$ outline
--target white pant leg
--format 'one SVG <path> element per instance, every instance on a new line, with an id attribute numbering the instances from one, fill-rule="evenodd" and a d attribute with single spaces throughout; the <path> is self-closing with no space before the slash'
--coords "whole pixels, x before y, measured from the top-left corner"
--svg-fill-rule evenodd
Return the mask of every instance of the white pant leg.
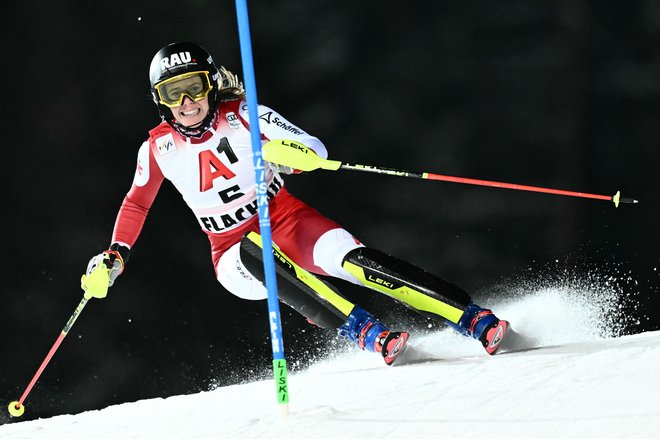
<path id="1" fill-rule="evenodd" d="M 321 236 L 314 245 L 313 254 L 314 264 L 324 270 L 328 275 L 346 280 L 355 284 L 361 285 L 360 281 L 342 267 L 343 260 L 347 253 L 354 249 L 364 247 L 364 245 L 360 243 L 347 231 L 341 228 L 337 228 L 328 231 Z"/>
<path id="2" fill-rule="evenodd" d="M 267 291 L 264 285 L 250 274 L 243 264 L 240 258 L 240 241 L 227 250 L 220 258 L 216 267 L 216 276 L 221 285 L 233 294 L 241 298 L 249 300 L 261 300 L 267 298 Z"/>
<path id="3" fill-rule="evenodd" d="M 342 267 L 343 259 L 348 252 L 354 249 L 364 247 L 350 233 L 343 229 L 337 228 L 324 233 L 315 244 L 313 250 L 314 263 L 330 276 L 340 278 L 355 284 L 361 285 L 360 281 Z M 240 241 L 228 249 L 220 258 L 216 267 L 216 276 L 221 285 L 233 294 L 241 298 L 251 300 L 261 300 L 267 298 L 267 291 L 264 285 L 250 274 L 240 259 Z"/>

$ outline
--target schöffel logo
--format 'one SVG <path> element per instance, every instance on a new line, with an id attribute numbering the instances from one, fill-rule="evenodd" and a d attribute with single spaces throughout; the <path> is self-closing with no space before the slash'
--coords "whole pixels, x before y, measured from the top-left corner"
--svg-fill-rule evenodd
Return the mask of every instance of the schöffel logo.
<path id="1" fill-rule="evenodd" d="M 259 116 L 259 119 L 266 121 L 269 124 L 273 124 L 277 126 L 286 131 L 290 132 L 294 134 L 300 135 L 304 132 L 297 127 L 291 124 L 286 123 L 277 116 L 273 116 L 273 112 L 271 111 Z"/>
<path id="2" fill-rule="evenodd" d="M 192 60 L 191 54 L 188 52 L 181 52 L 173 54 L 168 57 L 161 59 L 160 63 L 161 67 L 161 71 L 166 71 L 164 70 L 169 69 L 178 65 L 182 65 L 191 62 Z"/>

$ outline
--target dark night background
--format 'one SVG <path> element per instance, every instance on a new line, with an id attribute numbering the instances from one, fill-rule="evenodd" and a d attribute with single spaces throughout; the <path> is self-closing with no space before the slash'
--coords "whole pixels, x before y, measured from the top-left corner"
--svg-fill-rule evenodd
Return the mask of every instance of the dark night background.
<path id="1" fill-rule="evenodd" d="M 325 142 L 334 160 L 613 195 L 618 190 L 641 203 L 615 208 L 608 202 L 357 173 L 321 171 L 287 178 L 289 190 L 342 224 L 367 244 L 406 259 L 466 288 L 477 298 L 497 290 L 500 295 L 525 276 L 564 270 L 608 278 L 638 303 L 622 310 L 640 321 L 626 329 L 632 333 L 658 329 L 659 225 L 657 170 L 660 159 L 660 4 L 653 1 L 368 2 L 287 0 L 249 2 L 259 100 Z M 19 398 L 82 296 L 79 283 L 90 257 L 108 247 L 116 212 L 132 180 L 137 149 L 159 119 L 148 90 L 148 65 L 155 51 L 173 40 L 192 40 L 205 46 L 219 63 L 242 76 L 234 3 L 230 1 L 138 2 L 99 5 L 92 2 L 26 2 L 13 2 L 3 11 L 3 223 L 0 394 L 4 405 Z M 24 420 L 95 409 L 127 401 L 189 393 L 268 374 L 271 356 L 265 302 L 244 302 L 221 289 L 214 276 L 208 243 L 184 202 L 170 184 L 163 185 L 126 270 L 105 300 L 90 302 L 27 399 Z M 303 366 L 333 338 L 283 307 L 284 340 L 290 367 Z M 415 322 L 406 310 L 364 289 L 346 289 L 392 321 L 391 310 Z"/>

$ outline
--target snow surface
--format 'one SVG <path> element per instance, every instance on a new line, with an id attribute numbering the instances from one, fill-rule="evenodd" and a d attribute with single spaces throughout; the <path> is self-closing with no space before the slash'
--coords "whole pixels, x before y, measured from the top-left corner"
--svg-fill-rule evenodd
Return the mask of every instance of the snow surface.
<path id="1" fill-rule="evenodd" d="M 518 331 L 532 337 L 524 349 L 487 356 L 477 343 L 447 330 L 415 335 L 403 364 L 388 368 L 377 355 L 365 352 L 343 349 L 301 371 L 289 375 L 289 415 L 284 417 L 277 402 L 274 381 L 270 379 L 219 388 L 196 394 L 122 404 L 95 411 L 24 422 L 16 421 L 0 426 L 0 438 L 22 439 L 241 438 L 371 438 L 375 437 L 414 438 L 645 438 L 657 437 L 660 430 L 660 331 L 620 336 L 620 318 L 614 318 L 619 303 L 616 291 L 591 291 L 587 288 L 554 286 L 497 306 L 498 313 L 507 317 Z"/>

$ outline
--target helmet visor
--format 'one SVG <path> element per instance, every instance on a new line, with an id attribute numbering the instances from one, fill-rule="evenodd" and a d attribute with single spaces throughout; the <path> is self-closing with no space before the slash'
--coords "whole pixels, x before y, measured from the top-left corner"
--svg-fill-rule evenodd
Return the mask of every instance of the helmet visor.
<path id="1" fill-rule="evenodd" d="M 213 88 L 209 78 L 209 72 L 204 71 L 198 72 L 191 72 L 175 76 L 155 85 L 155 89 L 158 95 L 160 103 L 170 108 L 181 106 L 183 102 L 184 97 L 188 96 L 191 100 L 195 102 L 207 97 L 210 92 Z"/>

